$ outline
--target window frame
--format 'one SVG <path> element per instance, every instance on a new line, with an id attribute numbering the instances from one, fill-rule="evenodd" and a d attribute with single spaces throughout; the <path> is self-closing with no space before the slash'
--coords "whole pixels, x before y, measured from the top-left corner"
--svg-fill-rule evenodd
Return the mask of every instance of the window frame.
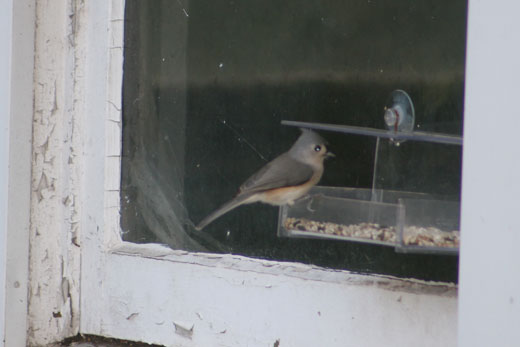
<path id="1" fill-rule="evenodd" d="M 393 328 L 399 330 L 407 325 L 428 326 L 435 331 L 440 344 L 447 345 L 456 340 L 454 325 L 457 288 L 453 284 L 436 283 L 374 275 L 364 275 L 321 268 L 310 265 L 254 259 L 228 254 L 196 253 L 177 251 L 155 244 L 133 244 L 121 240 L 119 222 L 119 189 L 121 141 L 121 105 L 123 9 L 122 1 L 111 2 L 116 5 L 108 16 L 105 8 L 92 6 L 89 20 L 104 21 L 109 25 L 89 26 L 87 46 L 92 46 L 91 51 L 101 50 L 102 58 L 98 55 L 87 74 L 85 101 L 85 113 L 91 115 L 85 122 L 86 143 L 92 144 L 83 149 L 84 157 L 83 187 L 90 187 L 83 197 L 82 219 L 81 314 L 80 332 L 90 334 L 103 334 L 131 339 L 139 339 L 151 343 L 170 343 L 177 340 L 201 345 L 213 339 L 233 345 L 257 344 L 259 340 L 273 344 L 277 339 L 321 343 L 323 336 L 283 328 L 296 317 L 287 309 L 308 315 L 311 308 L 302 308 L 294 301 L 282 311 L 285 299 L 281 295 L 287 286 L 312 287 L 295 293 L 294 298 L 316 295 L 324 290 L 330 290 L 335 294 L 321 300 L 324 308 L 332 308 L 339 302 L 344 301 L 342 290 L 353 293 L 349 301 L 353 314 L 377 324 L 383 323 L 363 309 L 370 307 L 374 310 L 382 303 L 388 305 L 381 314 L 393 316 Z M 222 302 L 219 309 L 203 312 L 204 295 L 192 298 L 186 302 L 164 303 L 160 305 L 153 298 L 161 294 L 143 284 L 137 285 L 135 296 L 126 292 L 126 303 L 105 301 L 108 295 L 121 299 L 125 294 L 117 295 L 119 284 L 133 276 L 121 268 L 122 264 L 133 264 L 132 268 L 137 271 L 140 262 L 149 263 L 149 270 L 165 292 L 177 292 L 184 296 L 191 292 L 186 283 L 174 284 L 170 282 L 199 281 L 205 287 L 227 288 L 216 294 L 222 297 L 229 291 L 239 300 L 248 298 L 249 292 L 261 287 L 270 301 L 278 303 L 277 313 L 265 311 L 261 302 L 251 307 L 256 313 L 248 323 L 229 310 L 241 309 L 233 304 Z M 164 321 L 152 323 L 150 329 L 129 328 L 125 323 L 154 315 L 152 308 L 162 312 L 166 304 L 173 313 L 167 329 L 151 329 Z M 345 339 L 352 339 L 353 330 L 336 328 L 337 337 L 319 322 L 321 313 L 318 308 L 308 320 L 299 323 L 319 326 L 330 339 L 328 346 Z M 244 333 L 270 321 L 279 326 L 264 330 L 262 337 Z M 335 312 L 326 320 L 333 328 L 338 321 L 344 321 L 344 312 Z M 124 311 L 137 295 L 142 301 L 139 311 Z M 215 319 L 218 311 L 226 318 L 219 322 L 214 321 L 204 328 L 200 321 Z M 362 329 L 354 333 L 357 340 L 370 335 L 369 330 Z M 110 50 L 103 49 L 101 39 L 108 31 Z M 419 309 L 413 318 L 403 313 L 413 306 Z M 385 336 L 376 334 L 373 343 L 388 342 Z M 407 337 L 412 341 L 420 341 L 422 333 Z M 159 269 L 167 269 L 172 278 L 160 275 Z M 93 76 L 107 74 L 106 79 Z M 223 278 L 226 283 L 221 287 L 220 282 Z M 406 301 L 404 308 L 396 308 Z M 101 314 L 106 320 L 97 319 Z"/>
<path id="2" fill-rule="evenodd" d="M 75 41 L 76 73 L 66 75 L 66 80 L 77 87 L 70 94 L 77 103 L 72 111 L 82 120 L 77 131 L 81 139 L 73 143 L 77 159 L 74 174 L 75 199 L 79 210 L 80 244 L 58 243 L 53 251 L 68 255 L 61 264 L 52 263 L 45 269 L 53 276 L 71 280 L 48 284 L 54 294 L 62 292 L 66 282 L 69 297 L 80 298 L 79 308 L 71 301 L 73 310 L 57 314 L 49 296 L 38 300 L 29 292 L 29 317 L 26 305 L 17 303 L 10 312 L 0 305 L 1 318 L 17 316 L 13 323 L 28 317 L 29 341 L 34 344 L 48 343 L 49 339 L 58 340 L 78 332 L 159 343 L 193 345 L 209 344 L 246 345 L 273 344 L 277 339 L 295 344 L 333 345 L 345 341 L 392 345 L 423 345 L 427 341 L 434 345 L 455 345 L 457 330 L 457 286 L 330 270 L 300 264 L 265 261 L 230 255 L 193 253 L 171 250 L 158 245 L 137 245 L 121 241 L 118 226 L 119 185 L 116 179 L 119 168 L 121 113 L 122 40 L 124 19 L 124 0 L 93 0 L 71 10 L 79 26 L 62 28 L 63 38 L 70 34 Z M 485 341 L 496 342 L 497 336 L 512 344 L 520 339 L 518 299 L 520 278 L 511 275 L 520 261 L 520 254 L 511 249 L 505 252 L 485 247 L 488 243 L 486 224 L 480 218 L 492 221 L 502 218 L 499 232 L 503 244 L 517 245 L 516 235 L 510 231 L 520 227 L 512 215 L 500 215 L 496 199 L 486 203 L 474 198 L 482 184 L 498 177 L 487 169 L 478 177 L 473 174 L 488 165 L 479 155 L 479 143 L 493 131 L 498 144 L 510 149 L 500 156 L 491 157 L 493 164 L 506 169 L 508 175 L 520 176 L 520 165 L 510 162 L 515 148 L 514 136 L 507 137 L 488 115 L 490 110 L 477 101 L 485 99 L 489 80 L 476 78 L 481 75 L 489 79 L 494 72 L 482 74 L 490 64 L 499 62 L 497 77 L 509 76 L 508 82 L 520 79 L 519 51 L 504 28 L 520 33 L 520 25 L 514 16 L 520 9 L 520 5 L 513 2 L 501 4 L 469 1 L 467 87 L 462 208 L 461 299 L 459 303 L 459 346 L 481 344 Z M 503 118 L 516 125 L 514 85 L 495 85 L 494 101 L 500 101 Z M 12 243 L 8 238 L 0 249 L 12 248 L 22 258 L 28 259 L 27 242 Z M 35 1 L 11 1 L 6 6 L 19 5 L 25 15 L 34 14 Z M 501 187 L 500 197 L 511 204 L 515 202 L 510 190 L 519 188 L 518 181 L 511 188 Z M 72 19 L 67 12 L 49 11 L 49 20 L 59 22 Z M 32 259 L 30 284 L 34 285 L 43 271 Z M 15 127 L 22 118 L 10 118 L 9 133 L 11 142 L 16 136 Z M 27 196 L 20 207 L 40 227 L 27 201 Z M 16 271 L 18 265 L 1 260 L 1 270 Z M 244 317 L 238 314 L 242 303 L 254 302 Z M 7 164 L 19 163 L 23 160 L 18 148 Z M 482 247 L 497 256 L 481 261 Z M 139 292 L 132 292 L 123 286 L 130 279 Z M 498 56 L 488 54 L 491 45 L 505 53 Z M 31 257 L 39 246 L 31 233 Z M 24 23 L 30 32 L 32 26 L 12 15 L 14 25 Z M 6 228 L 8 237 L 19 231 L 11 224 Z M 199 292 L 189 285 L 192 280 L 204 286 Z M 29 35 L 20 41 L 29 47 L 34 37 Z M 69 154 L 63 149 L 53 149 L 55 155 Z M 513 134 L 518 127 L 509 126 L 505 134 Z M 41 335 L 34 335 L 34 328 L 42 326 Z M 504 170 L 499 172 L 499 178 L 509 179 Z M 76 270 L 78 252 L 81 258 L 81 266 Z M 73 271 L 64 275 L 64 268 L 72 267 Z M 7 338 L 15 334 L 6 327 Z M 145 279 L 152 279 L 155 286 L 149 286 Z M 71 5 L 61 0 L 55 6 Z M 22 291 L 30 283 L 22 280 Z M 68 54 L 58 50 L 55 57 Z M 50 29 L 37 26 L 36 32 Z M 486 284 L 481 286 L 484 269 Z M 71 229 L 59 229 L 66 235 Z M 7 300 L 13 297 L 7 288 Z M 10 170 L 9 180 L 16 178 Z M 66 184 L 57 179 L 56 186 Z M 282 312 L 292 308 L 292 314 Z M 1 161 L 3 173 L 6 163 Z M 62 210 L 69 210 L 60 202 Z"/>

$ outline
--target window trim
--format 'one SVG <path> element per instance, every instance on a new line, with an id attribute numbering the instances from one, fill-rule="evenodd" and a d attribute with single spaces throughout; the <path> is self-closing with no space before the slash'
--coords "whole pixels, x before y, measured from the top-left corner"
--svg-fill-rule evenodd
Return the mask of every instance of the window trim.
<path id="1" fill-rule="evenodd" d="M 107 61 L 106 66 L 102 68 L 101 59 L 89 65 L 94 69 L 87 72 L 87 76 L 101 75 L 104 68 L 108 76 L 105 86 L 100 83 L 104 79 L 96 78 L 87 79 L 85 110 L 86 114 L 98 116 L 89 116 L 86 122 L 87 142 L 91 145 L 84 149 L 86 169 L 84 173 L 85 187 L 98 187 L 97 194 L 87 194 L 85 207 L 89 212 L 84 216 L 93 219 L 84 221 L 87 230 L 104 230 L 103 242 L 105 251 L 110 253 L 127 255 L 128 248 L 132 250 L 131 254 L 137 254 L 136 250 L 141 250 L 145 256 L 151 250 L 149 245 L 133 244 L 121 240 L 120 213 L 121 142 L 122 104 L 121 93 L 122 89 L 123 39 L 123 24 L 124 8 L 121 3 L 125 0 L 116 0 L 111 10 L 108 28 L 90 26 L 89 37 L 94 39 L 87 44 L 98 46 L 105 30 L 107 30 L 111 45 L 108 51 L 103 52 L 103 61 Z M 227 256 L 232 268 L 240 265 L 242 261 L 232 264 L 238 258 L 233 255 L 207 253 L 208 257 L 198 265 L 211 265 L 211 259 L 220 259 Z M 328 271 L 317 266 L 300 264 L 311 271 L 317 269 L 318 273 L 311 273 L 308 279 L 315 279 L 320 277 L 319 273 L 323 272 L 323 279 L 329 277 Z M 200 253 L 169 251 L 162 249 L 161 254 L 168 254 L 180 261 L 183 256 L 200 255 Z M 96 10 L 90 15 L 100 18 L 106 17 L 106 13 L 101 14 L 102 10 Z M 285 262 L 262 260 L 254 260 L 268 264 L 285 264 Z M 99 210 L 101 196 L 103 196 L 104 212 L 102 216 Z M 90 235 L 88 240 L 101 240 L 100 236 Z M 104 132 L 99 131 L 100 124 L 104 124 Z M 374 275 L 376 277 L 385 277 L 392 278 L 392 276 Z M 102 195 L 99 187 L 105 187 Z M 94 251 L 100 247 L 93 245 Z M 100 100 L 107 100 L 105 105 Z M 214 266 L 220 263 L 216 260 Z M 104 171 L 98 169 L 104 167 Z"/>
<path id="2" fill-rule="evenodd" d="M 409 302 L 400 308 L 418 324 L 434 322 L 428 327 L 438 332 L 447 327 L 444 336 L 437 336 L 448 344 L 455 343 L 457 287 L 452 285 L 394 278 L 388 276 L 364 275 L 301 264 L 261 260 L 227 254 L 195 253 L 175 251 L 156 245 L 138 245 L 121 241 L 119 230 L 119 185 L 121 138 L 121 98 L 124 10 L 124 0 L 93 0 L 71 10 L 75 21 L 63 31 L 73 37 L 73 65 L 60 66 L 67 72 L 65 87 L 74 86 L 66 95 L 74 98 L 73 117 L 78 122 L 77 138 L 72 143 L 76 166 L 69 168 L 71 175 L 62 180 L 72 179 L 73 196 L 79 216 L 80 236 L 79 245 L 66 244 L 62 252 L 65 267 L 72 267 L 65 275 L 70 276 L 55 289 L 59 293 L 67 285 L 68 295 L 79 298 L 79 310 L 74 307 L 76 299 L 70 301 L 73 309 L 51 323 L 61 322 L 53 338 L 59 339 L 78 332 L 127 338 L 138 338 L 148 342 L 170 343 L 175 336 L 175 322 L 168 321 L 162 336 L 138 335 L 150 333 L 128 331 L 129 322 L 143 318 L 149 310 L 111 317 L 106 314 L 134 304 L 135 296 L 124 297 L 117 287 L 131 273 L 119 274 L 117 267 L 142 261 L 153 265 L 148 271 L 155 271 L 155 267 L 170 270 L 168 280 L 179 283 L 184 275 L 207 276 L 204 283 L 221 280 L 242 294 L 258 289 L 283 294 L 284 287 L 296 288 L 306 295 L 314 291 L 303 292 L 308 287 L 315 287 L 322 291 L 334 290 L 339 294 L 337 302 L 366 300 L 366 309 L 379 314 L 398 314 L 397 310 L 389 312 L 388 308 L 395 308 L 395 302 Z M 204 333 L 220 341 L 237 338 L 252 344 L 259 342 L 246 334 L 248 326 L 240 325 L 243 331 L 224 331 L 196 330 L 196 334 Z M 196 303 L 175 302 L 176 306 L 193 311 Z M 49 303 L 46 313 L 35 318 L 47 322 L 53 307 Z M 279 322 L 268 316 L 258 316 L 256 323 Z M 54 276 L 62 278 L 64 269 L 57 266 L 51 269 Z M 277 330 L 270 331 L 266 329 L 265 336 L 259 338 L 274 338 Z M 70 155 L 69 149 L 54 150 L 56 155 Z M 158 293 L 155 288 L 146 288 L 145 292 L 153 296 Z M 69 47 L 58 53 L 70 57 Z M 81 263 L 76 272 L 78 251 L 81 256 Z M 63 228 L 61 237 L 65 237 L 71 229 Z M 318 326 L 317 316 L 308 318 Z M 332 305 L 331 299 L 325 295 L 322 299 Z M 333 333 L 322 326 L 320 332 Z M 395 336 L 404 333 L 400 330 L 392 332 Z M 64 11 L 53 16 L 70 15 Z M 31 269 L 33 277 L 38 269 Z M 71 3 L 61 0 L 60 5 Z M 68 182 L 56 182 L 67 186 Z M 376 330 L 383 325 L 371 327 Z M 290 295 L 299 295 L 297 290 Z"/>

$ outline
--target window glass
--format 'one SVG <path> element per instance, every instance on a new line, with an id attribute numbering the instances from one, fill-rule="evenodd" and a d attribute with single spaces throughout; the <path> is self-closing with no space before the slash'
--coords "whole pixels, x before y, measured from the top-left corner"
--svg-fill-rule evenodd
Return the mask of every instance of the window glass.
<path id="1" fill-rule="evenodd" d="M 235 1 L 205 0 L 147 1 L 126 0 L 121 218 L 124 239 L 138 243 L 157 242 L 182 250 L 232 253 L 267 259 L 294 261 L 341 269 L 447 281 L 457 281 L 457 257 L 437 254 L 401 254 L 392 247 L 347 241 L 278 237 L 278 208 L 258 203 L 238 207 L 197 232 L 192 226 L 235 195 L 243 182 L 269 161 L 290 148 L 300 134 L 298 128 L 281 124 L 282 120 L 338 124 L 384 129 L 384 107 L 390 93 L 397 89 L 405 90 L 414 101 L 416 130 L 462 135 L 466 17 L 466 0 L 422 1 L 406 0 L 384 1 L 275 1 L 267 0 Z M 378 174 L 386 174 L 385 188 L 433 194 L 458 198 L 460 192 L 461 146 L 403 142 L 396 153 L 387 140 L 381 139 L 377 153 L 387 161 Z M 375 137 L 320 131 L 337 157 L 327 161 L 320 186 L 363 188 L 370 189 L 374 184 Z"/>

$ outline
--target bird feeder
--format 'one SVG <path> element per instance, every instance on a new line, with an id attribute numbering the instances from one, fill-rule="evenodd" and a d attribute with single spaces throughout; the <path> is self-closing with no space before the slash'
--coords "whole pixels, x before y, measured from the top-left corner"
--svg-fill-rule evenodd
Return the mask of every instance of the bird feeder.
<path id="1" fill-rule="evenodd" d="M 449 152 L 459 154 L 448 156 L 433 162 L 438 173 L 442 174 L 447 165 L 460 165 L 460 155 L 463 137 L 432 132 L 417 131 L 415 124 L 415 110 L 410 96 L 402 90 L 395 90 L 390 95 L 385 105 L 383 118 L 387 129 L 379 129 L 330 124 L 289 121 L 281 121 L 285 125 L 353 135 L 370 136 L 375 138 L 375 148 L 372 187 L 368 188 L 315 186 L 307 196 L 291 205 L 280 206 L 278 232 L 279 237 L 297 237 L 327 239 L 367 243 L 393 247 L 399 252 L 415 253 L 458 254 L 459 242 L 460 207 L 459 194 L 446 194 L 434 179 L 436 175 L 420 175 L 421 171 L 409 167 L 411 149 L 416 157 L 429 159 L 436 155 Z M 449 161 L 459 160 L 455 164 Z"/>

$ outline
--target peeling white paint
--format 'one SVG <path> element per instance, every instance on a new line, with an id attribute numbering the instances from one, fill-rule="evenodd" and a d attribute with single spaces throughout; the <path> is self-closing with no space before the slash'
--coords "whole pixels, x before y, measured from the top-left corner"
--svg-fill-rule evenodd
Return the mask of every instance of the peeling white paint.
<path id="1" fill-rule="evenodd" d="M 75 334 L 79 331 L 79 277 L 80 253 L 78 240 L 79 226 L 77 222 L 79 210 L 78 203 L 80 162 L 76 161 L 80 140 L 79 124 L 81 120 L 76 108 L 75 100 L 77 100 L 81 70 L 81 52 L 76 46 L 79 33 L 78 27 L 82 9 L 82 0 L 36 1 L 36 32 L 35 36 L 33 150 L 30 250 L 29 332 L 28 341 L 32 344 L 47 344 Z"/>
<path id="2" fill-rule="evenodd" d="M 127 313 L 125 302 L 106 291 L 105 283 L 106 269 L 106 250 L 121 243 L 119 218 L 121 134 L 121 119 L 122 57 L 124 14 L 124 0 L 103 1 L 99 0 L 86 2 L 87 14 L 84 25 L 86 32 L 84 47 L 89 53 L 86 57 L 85 85 L 82 106 L 85 117 L 82 133 L 84 140 L 82 159 L 84 166 L 82 173 L 83 185 L 89 189 L 82 192 L 82 209 L 80 217 L 82 229 L 81 239 L 82 257 L 81 276 L 82 280 L 80 308 L 82 317 L 80 329 L 84 333 L 102 335 L 106 333 L 103 328 L 104 316 L 100 314 L 107 301 L 112 301 L 117 312 L 125 312 L 125 321 L 146 322 L 138 309 Z"/>
<path id="3" fill-rule="evenodd" d="M 175 333 L 183 337 L 189 338 L 190 339 L 192 338 L 195 324 L 192 322 L 190 322 L 174 321 L 173 324 L 175 328 Z"/>

